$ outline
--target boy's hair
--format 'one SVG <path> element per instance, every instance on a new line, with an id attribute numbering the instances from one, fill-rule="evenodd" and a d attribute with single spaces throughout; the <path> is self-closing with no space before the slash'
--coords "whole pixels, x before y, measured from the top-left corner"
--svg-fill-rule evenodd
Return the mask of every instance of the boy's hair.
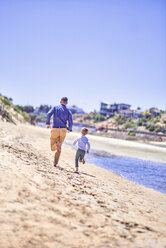
<path id="1" fill-rule="evenodd" d="M 62 97 L 61 100 L 62 101 L 67 103 L 68 102 L 68 98 L 66 97 Z"/>
<path id="2" fill-rule="evenodd" d="M 82 133 L 87 134 L 88 133 L 88 129 L 84 127 L 81 129 L 81 131 Z"/>

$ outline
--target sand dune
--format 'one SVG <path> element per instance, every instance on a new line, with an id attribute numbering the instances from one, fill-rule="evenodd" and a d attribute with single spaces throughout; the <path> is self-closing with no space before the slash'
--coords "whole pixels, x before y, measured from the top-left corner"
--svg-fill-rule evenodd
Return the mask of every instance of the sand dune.
<path id="1" fill-rule="evenodd" d="M 82 165 L 80 169 L 81 174 L 77 175 L 73 173 L 74 165 L 74 151 L 69 147 L 64 145 L 59 165 L 56 169 L 52 166 L 53 154 L 49 149 L 49 130 L 25 125 L 20 125 L 16 126 L 0 122 L 0 210 L 1 214 L 0 221 L 0 248 L 48 248 L 61 248 L 65 247 L 80 248 L 87 248 L 92 247 L 96 248 L 117 247 L 162 248 L 166 247 L 166 217 L 165 213 L 166 205 L 166 195 L 136 184 L 105 170 L 89 164 Z"/>

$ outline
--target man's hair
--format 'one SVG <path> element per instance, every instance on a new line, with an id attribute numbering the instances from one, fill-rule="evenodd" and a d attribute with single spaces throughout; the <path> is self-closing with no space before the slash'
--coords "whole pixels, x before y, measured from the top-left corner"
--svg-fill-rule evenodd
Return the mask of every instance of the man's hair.
<path id="1" fill-rule="evenodd" d="M 88 129 L 84 127 L 84 128 L 81 129 L 81 133 L 82 132 L 86 134 L 88 133 Z"/>
<path id="2" fill-rule="evenodd" d="M 61 100 L 62 101 L 66 103 L 68 102 L 68 98 L 66 97 L 62 97 Z"/>

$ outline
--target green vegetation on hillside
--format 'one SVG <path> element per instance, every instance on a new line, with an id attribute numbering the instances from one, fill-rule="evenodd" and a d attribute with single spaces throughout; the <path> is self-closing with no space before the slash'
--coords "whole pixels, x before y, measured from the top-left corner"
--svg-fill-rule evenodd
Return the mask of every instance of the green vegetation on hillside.
<path id="1" fill-rule="evenodd" d="M 18 105 L 14 105 L 13 103 L 13 99 L 5 96 L 2 96 L 0 93 L 0 114 L 2 118 L 3 119 L 9 122 L 15 123 L 16 125 L 15 119 L 20 119 L 19 116 L 22 116 L 22 119 L 32 124 L 36 124 L 36 122 L 45 122 L 46 118 L 46 113 L 50 110 L 51 106 L 47 105 L 40 105 L 37 113 L 34 113 L 35 108 L 31 105 L 24 105 L 26 106 Z"/>
<path id="2" fill-rule="evenodd" d="M 114 128 L 123 129 L 131 131 L 133 130 L 154 132 L 166 134 L 166 114 L 164 111 L 160 111 L 158 115 L 157 116 L 153 116 L 150 112 L 151 111 L 145 111 L 142 118 L 135 119 L 127 116 L 121 116 L 118 114 L 113 115 L 112 117 L 108 118 L 105 116 L 99 114 L 93 113 L 91 113 L 87 115 L 82 117 L 79 121 L 83 123 L 89 121 L 90 124 L 94 124 L 99 123 L 103 124 L 103 122 L 108 125 L 108 128 Z M 131 132 L 130 135 L 132 135 Z"/>
<path id="3" fill-rule="evenodd" d="M 20 114 L 23 118 L 26 121 L 30 122 L 31 120 L 30 115 L 24 111 L 24 107 L 18 105 L 14 105 L 13 103 L 13 99 L 5 96 L 2 96 L 0 93 L 0 114 L 2 118 L 8 122 L 10 122 L 16 124 L 16 121 L 13 119 L 18 119 L 18 114 Z"/>
<path id="4" fill-rule="evenodd" d="M 92 113 L 90 114 L 85 117 L 84 116 L 84 120 L 93 120 L 94 123 L 96 123 L 107 120 L 107 117 L 103 115 L 94 113 Z"/>
<path id="5" fill-rule="evenodd" d="M 136 119 L 132 119 L 129 117 L 122 117 L 119 115 L 115 115 L 109 119 L 113 118 L 116 122 L 117 125 L 122 125 L 122 128 L 132 130 L 140 129 L 141 127 L 148 131 L 153 132 L 157 132 L 166 133 L 166 114 L 164 111 L 160 111 L 160 114 L 157 116 L 153 116 L 149 111 L 145 111 L 143 114 L 144 117 Z"/>

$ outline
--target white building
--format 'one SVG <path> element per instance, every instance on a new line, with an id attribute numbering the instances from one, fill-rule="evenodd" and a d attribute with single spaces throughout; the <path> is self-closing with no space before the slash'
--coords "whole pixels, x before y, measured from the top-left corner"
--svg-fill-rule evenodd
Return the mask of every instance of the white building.
<path id="1" fill-rule="evenodd" d="M 131 105 L 123 103 L 118 103 L 118 104 L 116 103 L 112 104 L 105 102 L 101 102 L 100 109 L 100 114 L 107 116 L 114 115 L 112 114 L 117 114 L 119 111 L 124 110 L 129 110 L 131 106 Z"/>

